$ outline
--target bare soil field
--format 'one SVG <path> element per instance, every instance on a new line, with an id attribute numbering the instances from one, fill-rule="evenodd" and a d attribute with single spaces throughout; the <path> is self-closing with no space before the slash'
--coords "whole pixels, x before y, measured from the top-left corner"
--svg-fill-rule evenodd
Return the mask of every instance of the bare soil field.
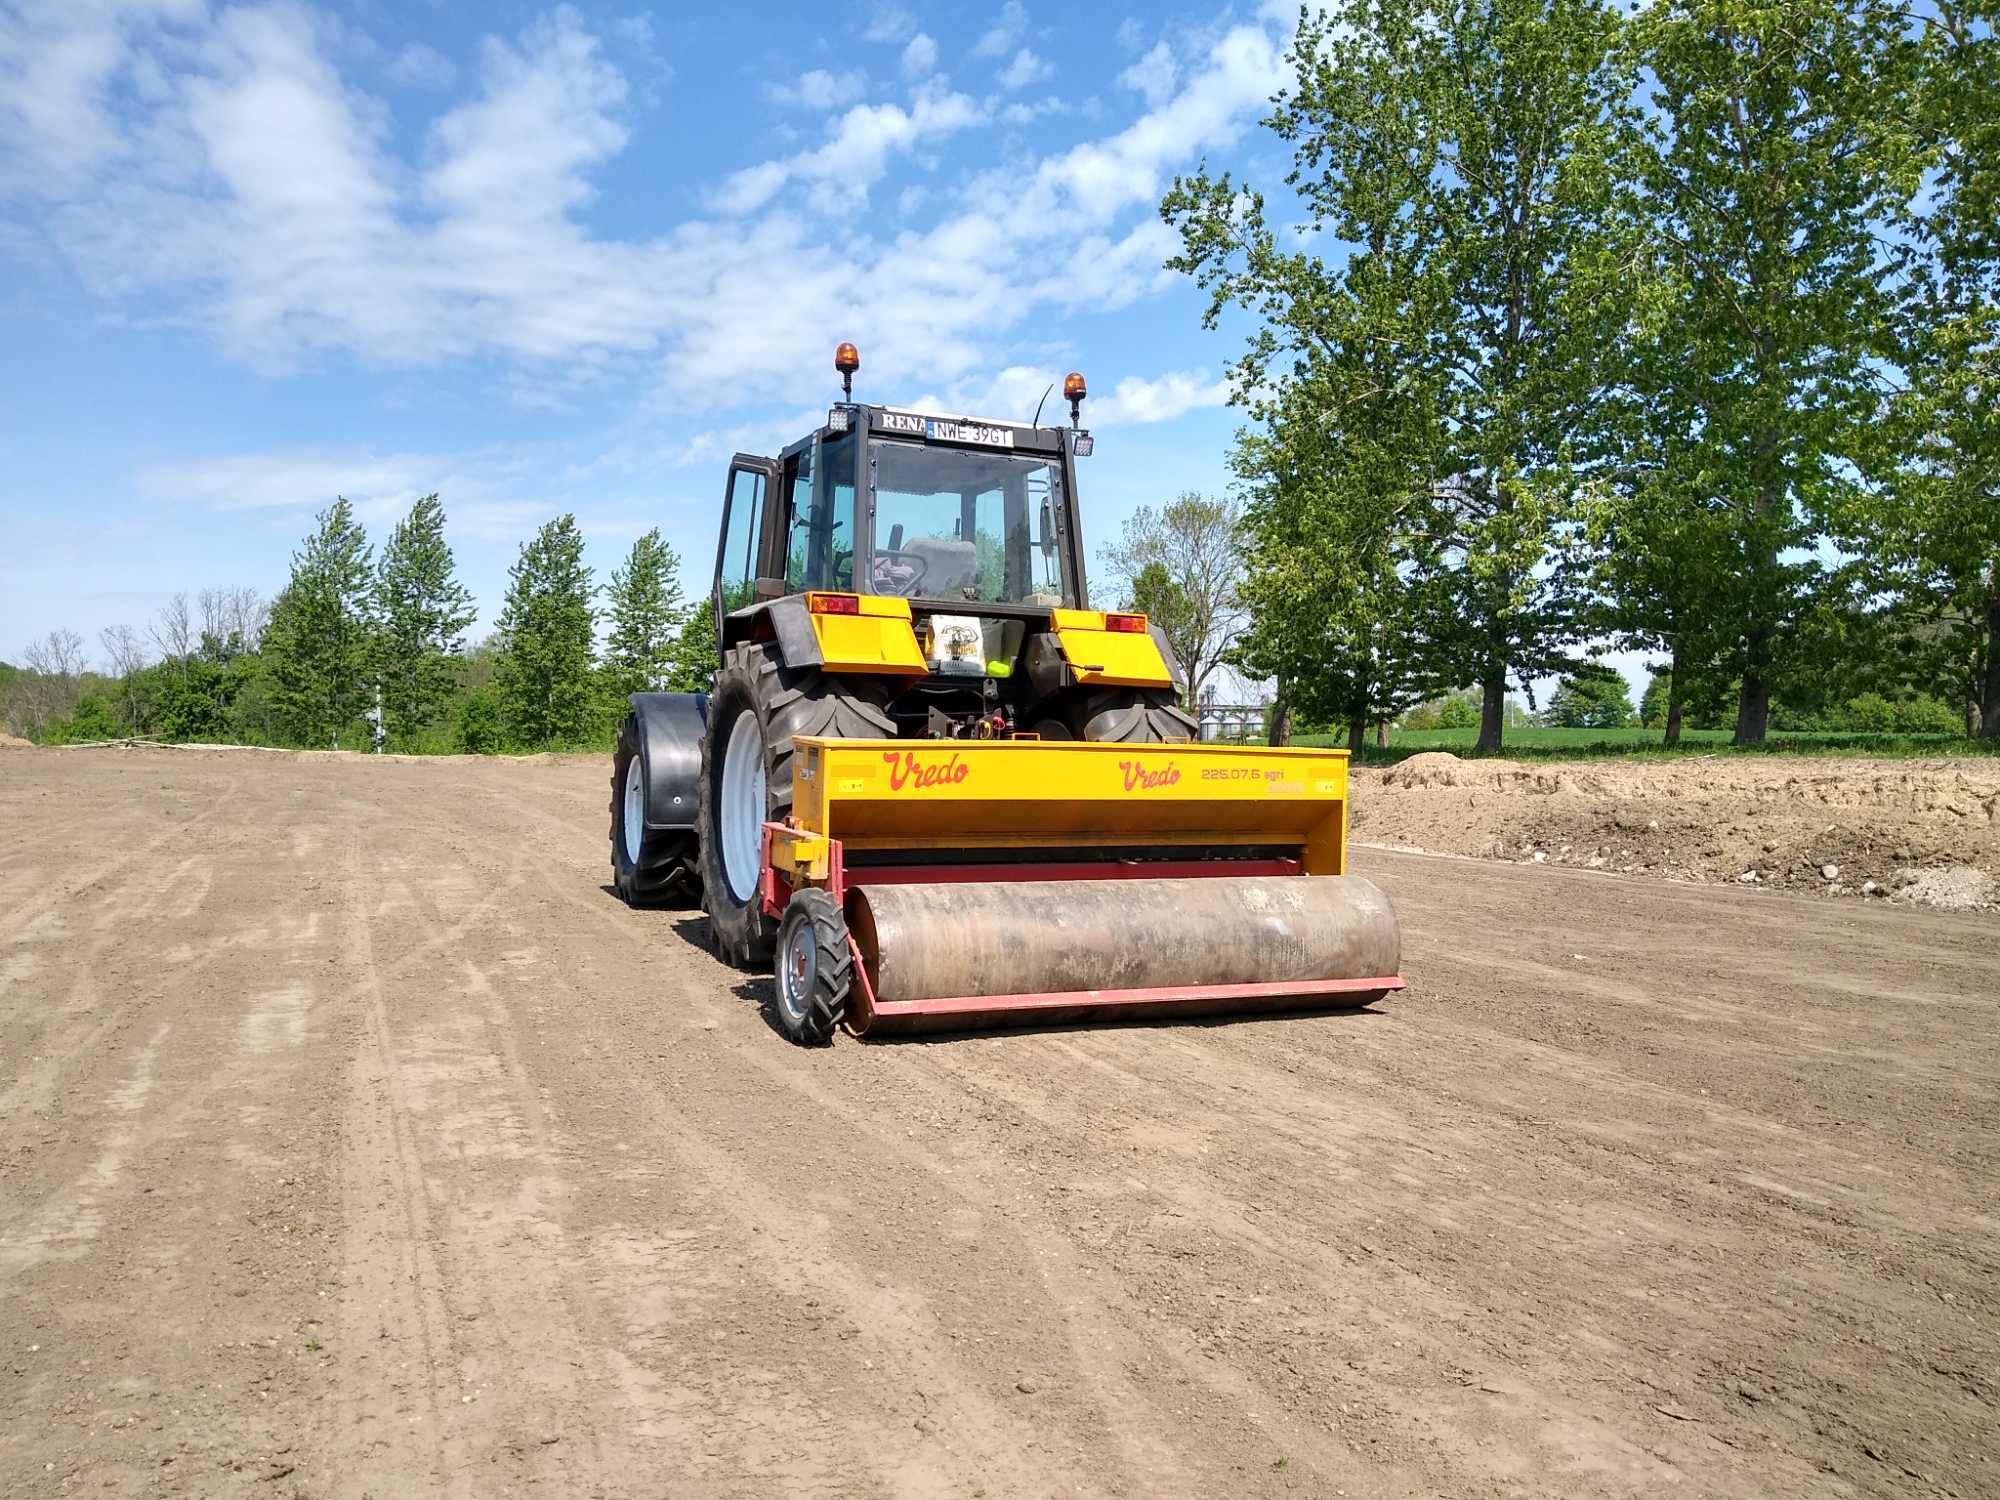
<path id="1" fill-rule="evenodd" d="M 711 959 L 698 915 L 629 912 L 606 893 L 604 762 L 413 761 L 220 751 L 0 751 L 0 1495 L 262 1496 L 1976 1496 L 2000 1494 L 2000 965 L 1992 916 L 1367 850 L 1358 862 L 1400 905 L 1410 991 L 1361 1014 L 791 1048 L 764 1019 L 770 985 Z M 1393 789 L 1360 787 L 1363 836 L 1391 837 Z M 1868 808 L 1844 804 L 1823 821 L 1859 827 Z"/>
<path id="2" fill-rule="evenodd" d="M 1925 761 L 1811 757 L 1716 756 L 1644 761 L 1565 762 L 1536 766 L 1428 752 L 1385 769 L 1357 768 L 1353 834 L 1358 839 L 1461 855 L 1564 864 L 1696 881 L 1722 881 L 1803 889 L 1834 896 L 1865 894 L 1952 911 L 2000 908 L 2000 759 L 1947 758 Z"/>

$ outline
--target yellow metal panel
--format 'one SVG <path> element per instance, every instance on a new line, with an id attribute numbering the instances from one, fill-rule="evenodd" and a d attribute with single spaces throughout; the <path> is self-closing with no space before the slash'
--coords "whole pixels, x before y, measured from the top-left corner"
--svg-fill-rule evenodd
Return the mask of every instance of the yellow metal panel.
<path id="1" fill-rule="evenodd" d="M 802 738 L 794 812 L 801 824 L 857 848 L 933 849 L 1200 846 L 1221 850 L 1276 847 L 1293 852 L 1310 874 L 1343 872 L 1348 765 L 1346 752 L 1334 749 L 1064 742 L 869 741 Z"/>
<path id="2" fill-rule="evenodd" d="M 1098 611 L 1058 609 L 1051 611 L 1051 625 L 1065 660 L 1081 683 L 1095 685 L 1172 686 L 1172 675 L 1155 641 L 1148 631 L 1112 631 L 1105 629 L 1105 614 Z"/>
<path id="3" fill-rule="evenodd" d="M 858 614 L 812 613 L 810 608 L 813 595 L 807 595 L 809 616 L 826 668 L 918 677 L 929 671 L 914 634 L 909 603 L 906 599 L 867 595 L 851 596 L 858 599 Z"/>

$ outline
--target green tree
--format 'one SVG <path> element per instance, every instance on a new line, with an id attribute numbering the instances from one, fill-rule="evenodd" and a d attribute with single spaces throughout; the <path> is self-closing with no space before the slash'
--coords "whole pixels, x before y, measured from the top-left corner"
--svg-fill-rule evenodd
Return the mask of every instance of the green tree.
<path id="1" fill-rule="evenodd" d="M 1242 563 L 1239 549 L 1241 512 L 1236 502 L 1185 492 L 1161 507 L 1142 505 L 1125 521 L 1121 542 L 1103 548 L 1103 557 L 1113 574 L 1123 581 L 1126 597 L 1163 630 L 1186 675 L 1185 703 L 1198 704 L 1202 688 L 1228 652 L 1240 619 L 1238 595 Z M 1167 611 L 1165 618 L 1138 601 L 1142 593 Z"/>
<path id="2" fill-rule="evenodd" d="M 1653 667 L 1639 704 L 1638 719 L 1642 727 L 1662 729 L 1666 726 L 1672 687 L 1672 672 L 1670 668 Z"/>
<path id="3" fill-rule="evenodd" d="M 453 555 L 444 535 L 445 514 L 435 492 L 418 500 L 394 529 L 382 552 L 373 585 L 378 668 L 386 730 L 394 743 L 407 743 L 413 735 L 438 723 L 457 687 L 461 672 L 464 635 L 475 616 L 471 594 L 455 577 Z"/>
<path id="4" fill-rule="evenodd" d="M 274 722 L 280 733 L 293 743 L 338 747 L 341 734 L 353 726 L 372 695 L 371 666 L 374 656 L 371 549 L 348 501 L 341 497 L 317 518 L 316 527 L 293 557 L 290 580 L 273 605 L 262 643 Z"/>
<path id="5" fill-rule="evenodd" d="M 512 741 L 525 748 L 577 743 L 589 735 L 594 719 L 594 674 L 592 661 L 595 621 L 590 573 L 583 559 L 583 539 L 572 515 L 565 515 L 543 526 L 523 547 L 510 575 L 510 583 L 496 633 L 499 650 L 496 684 L 502 717 Z"/>
<path id="6" fill-rule="evenodd" d="M 1550 700 L 1545 719 L 1551 726 L 1573 728 L 1615 728 L 1629 726 L 1636 718 L 1624 676 L 1612 668 L 1595 662 L 1580 664 L 1562 679 Z"/>
<path id="7" fill-rule="evenodd" d="M 1939 0 L 1921 17 L 1918 125 L 1936 160 L 1929 192 L 1916 199 L 1905 226 L 1912 272 L 1903 311 L 1911 381 L 1891 407 L 1901 472 L 1867 498 L 1849 529 L 1849 545 L 1883 563 L 1881 584 L 1901 589 L 1923 673 L 1966 704 L 1966 729 L 1985 738 L 2000 738 L 2000 135 L 2000 7 L 1991 0 Z"/>
<path id="8" fill-rule="evenodd" d="M 1481 722 L 1482 705 L 1462 695 L 1455 695 L 1444 700 L 1437 713 L 1437 727 L 1444 729 L 1474 728 Z"/>
<path id="9" fill-rule="evenodd" d="M 1719 647 L 1719 670 L 1740 681 L 1735 740 L 1749 745 L 1765 738 L 1774 690 L 1802 663 L 1790 647 L 1823 582 L 1812 548 L 1851 497 L 1881 410 L 1880 371 L 1897 356 L 1891 321 L 1895 289 L 1882 255 L 1882 229 L 1918 185 L 1922 157 L 1910 128 L 1911 50 L 1903 9 L 1881 0 L 1663 0 L 1636 19 L 1638 51 L 1648 76 L 1639 169 L 1663 278 L 1652 303 L 1635 390 L 1657 437 L 1655 492 L 1703 518 L 1697 530 L 1664 529 L 1701 560 L 1701 603 Z"/>
<path id="10" fill-rule="evenodd" d="M 1262 320 L 1235 372 L 1239 390 L 1304 385 L 1321 400 L 1321 424 L 1336 435 L 1400 421 L 1425 430 L 1406 460 L 1429 465 L 1423 504 L 1404 511 L 1429 537 L 1401 567 L 1417 572 L 1429 674 L 1482 688 L 1481 747 L 1501 744 L 1509 678 L 1525 681 L 1563 664 L 1578 634 L 1575 570 L 1563 565 L 1578 465 L 1573 436 L 1589 429 L 1605 352 L 1624 315 L 1611 239 L 1612 157 L 1629 88 L 1616 11 L 1597 0 L 1349 0 L 1301 22 L 1290 58 L 1293 75 L 1267 123 L 1294 148 L 1293 183 L 1304 200 L 1306 225 L 1356 248 L 1343 270 L 1280 244 L 1257 197 L 1225 177 L 1177 181 L 1162 209 L 1184 236 L 1178 265 L 1211 292 L 1210 324 L 1232 303 Z M 1380 498 L 1374 485 L 1349 492 Z"/>
<path id="11" fill-rule="evenodd" d="M 1241 670 L 1282 683 L 1286 708 L 1316 722 L 1347 724 L 1350 751 L 1360 754 L 1368 724 L 1388 722 L 1420 694 L 1424 684 L 1417 655 L 1421 634 L 1415 602 L 1419 595 L 1406 575 L 1400 515 L 1413 490 L 1411 466 L 1368 446 L 1368 434 L 1355 430 L 1334 443 L 1314 417 L 1319 404 L 1298 385 L 1269 406 L 1266 432 L 1242 434 L 1232 459 L 1250 497 L 1242 530 L 1247 561 L 1242 595 L 1250 620 L 1234 658 Z M 1323 373 L 1351 377 L 1356 370 Z"/>
<path id="12" fill-rule="evenodd" d="M 667 690 L 675 692 L 707 692 L 712 684 L 719 660 L 713 608 L 708 600 L 702 600 L 688 610 L 674 643 L 669 674 L 666 684 Z"/>
<path id="13" fill-rule="evenodd" d="M 635 540 L 622 567 L 613 571 L 607 594 L 610 628 L 602 669 L 607 696 L 615 707 L 615 716 L 622 718 L 629 694 L 663 690 L 673 674 L 677 639 L 684 626 L 686 614 L 679 577 L 680 560 L 655 528 Z"/>

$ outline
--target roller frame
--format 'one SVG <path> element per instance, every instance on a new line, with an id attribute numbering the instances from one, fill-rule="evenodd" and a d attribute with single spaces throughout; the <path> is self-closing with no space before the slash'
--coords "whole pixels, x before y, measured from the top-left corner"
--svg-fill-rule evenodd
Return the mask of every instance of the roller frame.
<path id="1" fill-rule="evenodd" d="M 1013 859 L 1000 863 L 925 858 L 915 863 L 850 865 L 846 841 L 825 830 L 842 800 L 833 792 L 829 751 L 840 756 L 905 753 L 911 742 L 859 742 L 798 738 L 796 762 L 818 786 L 795 800 L 804 817 L 764 824 L 759 903 L 769 916 L 780 919 L 796 887 L 823 887 L 846 911 L 849 891 L 861 886 L 925 883 L 1271 876 L 1304 878 L 1345 872 L 1346 751 L 1305 752 L 1298 782 L 1337 763 L 1338 777 L 1315 776 L 1318 787 L 1337 787 L 1331 830 L 1299 831 L 1297 857 L 1217 857 L 1205 848 L 1197 858 Z M 860 1036 L 882 1021 L 907 1030 L 950 1029 L 970 1018 L 999 1018 L 1017 1024 L 1178 1014 L 1228 1014 L 1273 1009 L 1353 1008 L 1407 987 L 1402 974 L 1334 979 L 941 997 L 882 1002 L 874 992 L 865 955 L 851 932 L 846 939 L 855 961 L 847 1028 Z M 1179 756 L 1205 765 L 1241 757 L 1253 768 L 1285 763 L 1295 752 L 1207 745 L 1128 747 L 1025 741 L 977 744 L 979 756 L 1006 755 L 1010 772 L 1025 769 L 1013 756 L 1036 758 L 1024 767 L 1038 778 L 1044 765 L 1057 792 L 1087 778 L 1057 772 L 1063 760 L 1075 766 L 1079 749 L 1095 758 L 1140 753 L 1157 763 Z M 989 836 L 969 846 L 1025 856 L 1037 851 L 1035 838 Z M 905 844 L 878 838 L 864 841 L 871 853 L 891 848 L 928 855 L 941 846 L 935 838 Z M 950 741 L 919 743 L 928 754 L 947 756 L 970 747 Z M 1237 839 L 1242 846 L 1276 842 L 1261 835 Z M 1120 838 L 1084 836 L 1078 842 L 1116 844 Z M 858 801 L 876 797 L 872 788 L 854 793 Z"/>

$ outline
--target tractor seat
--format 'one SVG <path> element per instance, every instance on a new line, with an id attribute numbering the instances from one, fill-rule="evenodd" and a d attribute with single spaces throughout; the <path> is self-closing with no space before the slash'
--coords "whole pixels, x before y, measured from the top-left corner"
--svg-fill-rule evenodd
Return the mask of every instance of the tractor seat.
<path id="1" fill-rule="evenodd" d="M 974 543 L 950 538 L 914 538 L 905 542 L 902 551 L 924 559 L 924 571 L 916 586 L 917 593 L 936 598 L 956 598 L 967 587 L 978 583 L 977 549 Z"/>

